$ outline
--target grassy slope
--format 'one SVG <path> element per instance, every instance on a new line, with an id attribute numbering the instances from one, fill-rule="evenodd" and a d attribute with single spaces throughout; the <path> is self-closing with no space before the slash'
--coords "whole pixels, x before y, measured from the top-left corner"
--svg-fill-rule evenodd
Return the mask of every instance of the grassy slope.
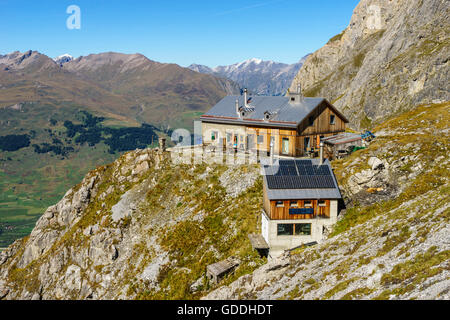
<path id="1" fill-rule="evenodd" d="M 2 122 L 1 135 L 14 134 L 28 134 L 32 129 L 36 132 L 35 137 L 31 139 L 31 146 L 14 152 L 0 152 L 0 223 L 3 227 L 3 231 L 0 235 L 0 247 L 5 247 L 14 241 L 29 234 L 37 220 L 46 208 L 60 200 L 67 190 L 75 184 L 79 183 L 87 172 L 98 166 L 112 161 L 118 156 L 107 153 L 108 147 L 102 143 L 94 147 L 72 145 L 76 151 L 65 158 L 51 154 L 36 154 L 33 150 L 32 143 L 51 142 L 51 138 L 46 130 L 51 129 L 57 138 L 63 140 L 65 129 L 62 124 L 66 120 L 76 121 L 78 108 L 71 106 L 62 106 L 58 108 L 48 105 L 25 105 L 21 111 L 6 109 L 0 109 Z M 54 126 L 50 125 L 49 119 L 54 119 L 59 122 Z M 111 125 L 118 120 L 110 120 Z M 8 226 L 14 228 L 9 230 Z"/>

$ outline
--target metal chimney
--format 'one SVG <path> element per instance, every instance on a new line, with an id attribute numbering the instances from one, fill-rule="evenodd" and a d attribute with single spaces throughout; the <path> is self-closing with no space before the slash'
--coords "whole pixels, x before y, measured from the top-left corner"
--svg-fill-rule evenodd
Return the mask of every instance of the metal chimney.
<path id="1" fill-rule="evenodd" d="M 324 161 L 323 152 L 324 154 L 324 142 L 321 141 L 320 144 L 320 149 L 319 156 L 320 160 L 319 161 L 319 165 L 322 165 Z"/>
<path id="2" fill-rule="evenodd" d="M 248 91 L 246 87 L 244 90 L 244 105 L 246 105 L 248 100 Z"/>
<path id="3" fill-rule="evenodd" d="M 239 109 L 239 102 L 237 98 L 235 102 L 236 113 L 240 119 L 241 115 Z"/>

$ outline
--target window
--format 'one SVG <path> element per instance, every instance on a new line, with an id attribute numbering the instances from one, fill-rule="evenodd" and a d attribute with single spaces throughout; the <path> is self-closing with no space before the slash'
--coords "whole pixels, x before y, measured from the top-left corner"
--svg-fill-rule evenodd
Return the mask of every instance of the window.
<path id="1" fill-rule="evenodd" d="M 318 203 L 319 206 L 324 207 L 326 206 L 326 201 L 324 200 L 319 200 Z"/>
<path id="2" fill-rule="evenodd" d="M 211 140 L 214 141 L 216 140 L 218 136 L 218 132 L 216 131 L 212 131 L 211 136 Z"/>
<path id="3" fill-rule="evenodd" d="M 294 235 L 311 235 L 311 224 L 295 224 L 295 228 L 294 226 L 295 231 Z"/>
<path id="4" fill-rule="evenodd" d="M 277 236 L 290 236 L 297 235 L 295 236 L 302 235 L 311 235 L 311 224 L 278 224 L 277 227 Z"/>
<path id="5" fill-rule="evenodd" d="M 309 137 L 305 137 L 304 140 L 304 149 L 307 150 L 310 148 L 310 139 Z"/>
<path id="6" fill-rule="evenodd" d="M 258 135 L 257 138 L 257 143 L 259 144 L 263 144 L 264 142 L 264 136 L 262 135 Z"/>
<path id="7" fill-rule="evenodd" d="M 295 97 L 291 97 L 291 101 L 295 101 Z"/>
<path id="8" fill-rule="evenodd" d="M 314 124 L 314 118 L 315 117 L 311 116 L 309 118 L 309 126 L 313 126 Z"/>
<path id="9" fill-rule="evenodd" d="M 304 207 L 312 207 L 312 201 L 308 200 L 304 201 Z"/>
<path id="10" fill-rule="evenodd" d="M 284 207 L 284 202 L 282 201 L 276 201 L 276 207 Z"/>
<path id="11" fill-rule="evenodd" d="M 227 138 L 227 143 L 230 143 L 232 140 L 232 134 L 230 133 L 226 133 L 226 138 L 227 136 L 226 140 Z"/>
<path id="12" fill-rule="evenodd" d="M 277 235 L 280 236 L 289 236 L 294 234 L 294 225 L 292 224 L 278 224 L 277 227 Z"/>
<path id="13" fill-rule="evenodd" d="M 247 137 L 247 148 L 250 149 L 254 149 L 255 147 L 255 135 L 253 134 L 249 134 Z"/>
<path id="14" fill-rule="evenodd" d="M 282 154 L 286 154 L 285 155 L 289 154 L 289 138 L 282 138 Z"/>
<path id="15" fill-rule="evenodd" d="M 296 201 L 290 201 L 290 207 L 295 207 L 293 208 L 298 207 L 298 202 Z"/>
<path id="16" fill-rule="evenodd" d="M 330 115 L 330 124 L 333 125 L 335 124 L 335 115 Z"/>
<path id="17" fill-rule="evenodd" d="M 243 143 L 244 141 L 244 136 L 240 135 L 240 142 Z"/>

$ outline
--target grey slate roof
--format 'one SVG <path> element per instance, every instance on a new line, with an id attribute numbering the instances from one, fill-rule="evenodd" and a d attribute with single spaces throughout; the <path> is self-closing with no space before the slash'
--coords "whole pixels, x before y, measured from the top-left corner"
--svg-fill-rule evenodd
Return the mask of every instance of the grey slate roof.
<path id="1" fill-rule="evenodd" d="M 251 96 L 252 100 L 250 106 L 255 108 L 255 111 L 247 115 L 244 119 L 240 119 L 236 113 L 236 105 L 235 101 L 238 100 L 240 108 L 244 106 L 244 96 L 226 96 L 211 109 L 201 117 L 201 121 L 219 122 L 241 124 L 260 124 L 266 126 L 287 127 L 296 128 L 307 116 L 313 110 L 325 100 L 324 98 L 309 98 L 305 97 L 300 103 L 294 103 L 290 101 L 290 97 L 274 96 Z M 263 121 L 265 111 L 276 113 L 268 122 Z"/>
<path id="2" fill-rule="evenodd" d="M 320 199 L 341 199 L 342 197 L 334 174 L 331 166 L 330 162 L 326 159 L 323 164 L 329 167 L 334 184 L 334 188 L 320 189 L 321 188 L 311 189 L 269 189 L 266 176 L 272 175 L 279 170 L 275 167 L 266 167 L 262 166 L 264 174 L 264 185 L 267 191 L 267 195 L 270 200 L 292 200 L 297 199 L 301 200 Z M 319 159 L 311 159 L 313 165 L 319 165 Z"/>

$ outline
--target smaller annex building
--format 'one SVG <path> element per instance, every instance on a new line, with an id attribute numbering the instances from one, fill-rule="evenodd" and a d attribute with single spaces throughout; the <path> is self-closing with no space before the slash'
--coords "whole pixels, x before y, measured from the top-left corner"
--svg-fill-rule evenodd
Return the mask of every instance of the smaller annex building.
<path id="1" fill-rule="evenodd" d="M 274 257 L 289 249 L 313 242 L 321 242 L 328 228 L 337 222 L 338 210 L 338 202 L 342 197 L 329 160 L 313 159 L 299 159 L 297 160 L 279 160 L 276 165 L 262 165 L 264 181 L 263 190 L 262 234 L 270 248 L 269 254 Z"/>

